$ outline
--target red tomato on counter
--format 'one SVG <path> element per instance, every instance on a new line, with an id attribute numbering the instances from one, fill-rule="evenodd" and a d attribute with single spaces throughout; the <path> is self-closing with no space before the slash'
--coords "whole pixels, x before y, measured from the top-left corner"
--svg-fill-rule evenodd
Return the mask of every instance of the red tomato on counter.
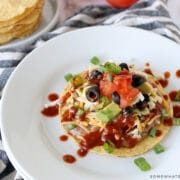
<path id="1" fill-rule="evenodd" d="M 138 1 L 139 0 L 107 0 L 113 7 L 120 8 L 126 8 L 132 5 Z"/>

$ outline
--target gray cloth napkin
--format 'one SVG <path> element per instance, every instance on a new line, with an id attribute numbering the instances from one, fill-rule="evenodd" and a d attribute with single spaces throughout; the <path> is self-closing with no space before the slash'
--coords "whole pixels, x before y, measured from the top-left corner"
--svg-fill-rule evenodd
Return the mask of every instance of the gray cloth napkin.
<path id="1" fill-rule="evenodd" d="M 126 26 L 135 27 L 155 32 L 176 42 L 180 44 L 180 32 L 179 28 L 175 25 L 169 15 L 166 5 L 166 0 L 139 0 L 138 2 L 129 8 L 125 9 L 117 9 L 109 6 L 95 5 L 85 7 L 71 17 L 65 20 L 63 24 L 52 31 L 44 35 L 32 44 L 20 49 L 8 49 L 0 51 L 0 94 L 2 94 L 5 85 L 8 79 L 13 71 L 16 67 L 23 59 L 30 52 L 37 47 L 42 46 L 46 41 L 59 35 L 66 32 L 80 28 L 98 25 L 109 25 Z M 6 154 L 0 141 L 0 178 L 7 179 L 14 179 L 18 180 L 22 179 L 16 172 L 13 167 Z"/>

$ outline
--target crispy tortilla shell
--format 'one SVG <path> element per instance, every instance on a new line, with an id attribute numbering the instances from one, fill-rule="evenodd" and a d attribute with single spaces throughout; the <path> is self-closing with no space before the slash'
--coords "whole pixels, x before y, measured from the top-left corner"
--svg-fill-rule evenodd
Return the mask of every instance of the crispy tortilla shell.
<path id="1" fill-rule="evenodd" d="M 122 147 L 117 149 L 117 148 L 110 154 L 106 152 L 102 146 L 97 146 L 89 150 L 91 151 L 101 155 L 109 155 L 123 157 L 129 157 L 139 155 L 144 153 L 150 150 L 157 144 L 161 142 L 168 133 L 171 127 L 167 126 L 165 126 L 161 119 L 160 124 L 156 125 L 155 127 L 162 132 L 161 136 L 157 137 L 152 137 L 148 136 L 141 140 L 135 147 L 131 148 Z M 169 98 L 169 96 L 167 100 L 162 96 L 165 94 L 164 90 L 160 84 L 154 83 L 158 80 L 156 78 L 150 75 L 148 75 L 148 80 L 150 80 L 150 82 L 156 84 L 160 92 L 160 95 L 163 99 L 163 104 L 167 112 L 170 117 L 173 117 L 173 111 L 171 102 Z M 71 136 L 75 141 L 78 145 L 80 142 L 80 140 L 75 137 L 71 135 Z M 70 86 L 68 85 L 67 85 L 64 90 L 64 93 L 68 91 Z M 62 113 L 60 108 L 59 112 L 60 118 L 62 114 Z M 64 128 L 63 129 L 66 131 Z M 82 72 L 81 74 L 83 74 Z M 157 118 L 159 118 L 158 116 Z"/>

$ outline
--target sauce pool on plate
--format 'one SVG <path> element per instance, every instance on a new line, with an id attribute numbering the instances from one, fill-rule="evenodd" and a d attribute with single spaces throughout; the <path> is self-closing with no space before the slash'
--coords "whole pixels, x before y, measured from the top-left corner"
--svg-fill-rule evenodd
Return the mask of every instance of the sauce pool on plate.
<path id="1" fill-rule="evenodd" d="M 64 154 L 66 155 L 62 155 L 64 156 L 62 157 L 64 161 L 65 162 L 71 164 L 76 162 L 76 158 L 72 155 L 68 154 Z"/>
<path id="2" fill-rule="evenodd" d="M 68 140 L 68 136 L 66 135 L 61 135 L 59 138 L 60 141 L 67 141 Z"/>
<path id="3" fill-rule="evenodd" d="M 55 93 L 52 93 L 48 95 L 48 100 L 52 102 L 58 100 L 59 99 L 59 95 Z"/>
<path id="4" fill-rule="evenodd" d="M 171 76 L 170 72 L 166 71 L 165 73 L 164 71 L 164 78 L 166 79 L 170 78 L 170 74 Z"/>
<path id="5" fill-rule="evenodd" d="M 177 79 L 178 78 L 180 78 L 180 70 L 179 68 L 176 72 Z"/>
<path id="6" fill-rule="evenodd" d="M 41 112 L 44 116 L 49 117 L 54 117 L 58 115 L 59 110 L 59 106 L 57 105 L 52 106 L 44 107 L 44 108 Z"/>

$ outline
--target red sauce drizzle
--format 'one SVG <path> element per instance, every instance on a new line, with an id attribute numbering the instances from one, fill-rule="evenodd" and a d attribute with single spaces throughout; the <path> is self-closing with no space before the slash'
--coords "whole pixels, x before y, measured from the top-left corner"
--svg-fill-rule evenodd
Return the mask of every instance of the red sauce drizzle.
<path id="1" fill-rule="evenodd" d="M 146 72 L 146 73 L 151 75 L 154 76 L 152 70 L 150 68 L 146 68 L 145 70 L 144 68 L 144 72 Z"/>
<path id="2" fill-rule="evenodd" d="M 68 140 L 68 136 L 66 135 L 61 135 L 59 138 L 60 141 L 67 141 Z"/>
<path id="3" fill-rule="evenodd" d="M 174 90 L 169 93 L 169 98 L 170 96 L 171 101 L 175 101 L 175 98 L 177 94 L 177 92 L 178 91 Z"/>
<path id="4" fill-rule="evenodd" d="M 170 74 L 171 76 L 170 72 L 166 71 L 165 73 L 164 71 L 164 78 L 166 79 L 170 78 Z"/>
<path id="5" fill-rule="evenodd" d="M 80 114 L 79 119 L 81 121 L 85 121 L 86 117 L 86 114 L 85 113 L 81 115 Z"/>
<path id="6" fill-rule="evenodd" d="M 116 148 L 125 147 L 132 148 L 138 143 L 138 139 L 127 136 L 127 131 L 134 127 L 134 121 L 130 116 L 126 117 L 119 116 L 121 117 L 117 118 L 117 121 L 112 123 L 113 124 L 107 124 L 103 131 L 101 132 L 98 130 L 85 135 L 83 138 L 84 140 L 81 141 L 80 145 L 82 149 L 88 150 L 96 146 L 100 146 L 109 141 L 113 143 Z M 121 132 L 120 130 L 121 128 Z"/>
<path id="7" fill-rule="evenodd" d="M 168 95 L 163 95 L 163 98 L 166 100 L 168 100 Z"/>
<path id="8" fill-rule="evenodd" d="M 65 162 L 71 164 L 75 162 L 76 160 L 77 159 L 73 156 L 69 154 L 67 154 L 62 157 L 64 161 Z"/>
<path id="9" fill-rule="evenodd" d="M 88 135 L 87 133 L 84 137 L 83 135 L 83 139 L 85 140 L 81 141 L 80 145 L 82 149 L 88 150 L 96 146 L 101 146 L 103 144 L 101 140 L 101 132 L 98 131 L 100 130 L 92 132 L 91 131 Z"/>
<path id="10" fill-rule="evenodd" d="M 148 62 L 144 65 L 149 66 L 150 66 L 150 63 Z"/>
<path id="11" fill-rule="evenodd" d="M 159 82 L 162 86 L 164 88 L 168 86 L 168 80 L 166 79 L 160 79 L 158 80 Z"/>
<path id="12" fill-rule="evenodd" d="M 60 104 L 61 104 L 65 103 L 67 99 L 72 95 L 70 94 L 72 93 L 68 92 L 67 93 L 63 95 L 60 99 Z"/>
<path id="13" fill-rule="evenodd" d="M 158 86 L 159 82 L 157 79 L 155 82 Z"/>
<path id="14" fill-rule="evenodd" d="M 165 118 L 164 121 L 164 125 L 167 126 L 172 126 L 173 124 L 173 118 Z"/>
<path id="15" fill-rule="evenodd" d="M 62 116 L 61 121 L 62 122 L 72 121 L 76 114 L 77 110 L 77 108 L 73 107 L 69 108 L 71 109 L 66 110 Z"/>
<path id="16" fill-rule="evenodd" d="M 56 100 L 59 99 L 59 95 L 55 93 L 52 93 L 48 95 L 48 100 L 51 101 L 51 102 Z"/>
<path id="17" fill-rule="evenodd" d="M 162 135 L 162 131 L 160 130 L 156 130 L 155 136 L 158 137 Z"/>
<path id="18" fill-rule="evenodd" d="M 180 106 L 176 105 L 174 107 L 173 105 L 173 110 L 174 118 L 180 118 Z"/>
<path id="19" fill-rule="evenodd" d="M 85 157 L 87 155 L 88 151 L 82 148 L 78 149 L 77 152 L 78 156 L 83 157 Z"/>
<path id="20" fill-rule="evenodd" d="M 41 112 L 44 116 L 50 117 L 54 117 L 58 115 L 59 110 L 59 106 L 57 105 L 53 105 L 55 106 L 49 106 L 44 108 Z"/>
<path id="21" fill-rule="evenodd" d="M 176 75 L 179 79 L 180 77 L 180 70 L 179 68 L 176 72 Z"/>

